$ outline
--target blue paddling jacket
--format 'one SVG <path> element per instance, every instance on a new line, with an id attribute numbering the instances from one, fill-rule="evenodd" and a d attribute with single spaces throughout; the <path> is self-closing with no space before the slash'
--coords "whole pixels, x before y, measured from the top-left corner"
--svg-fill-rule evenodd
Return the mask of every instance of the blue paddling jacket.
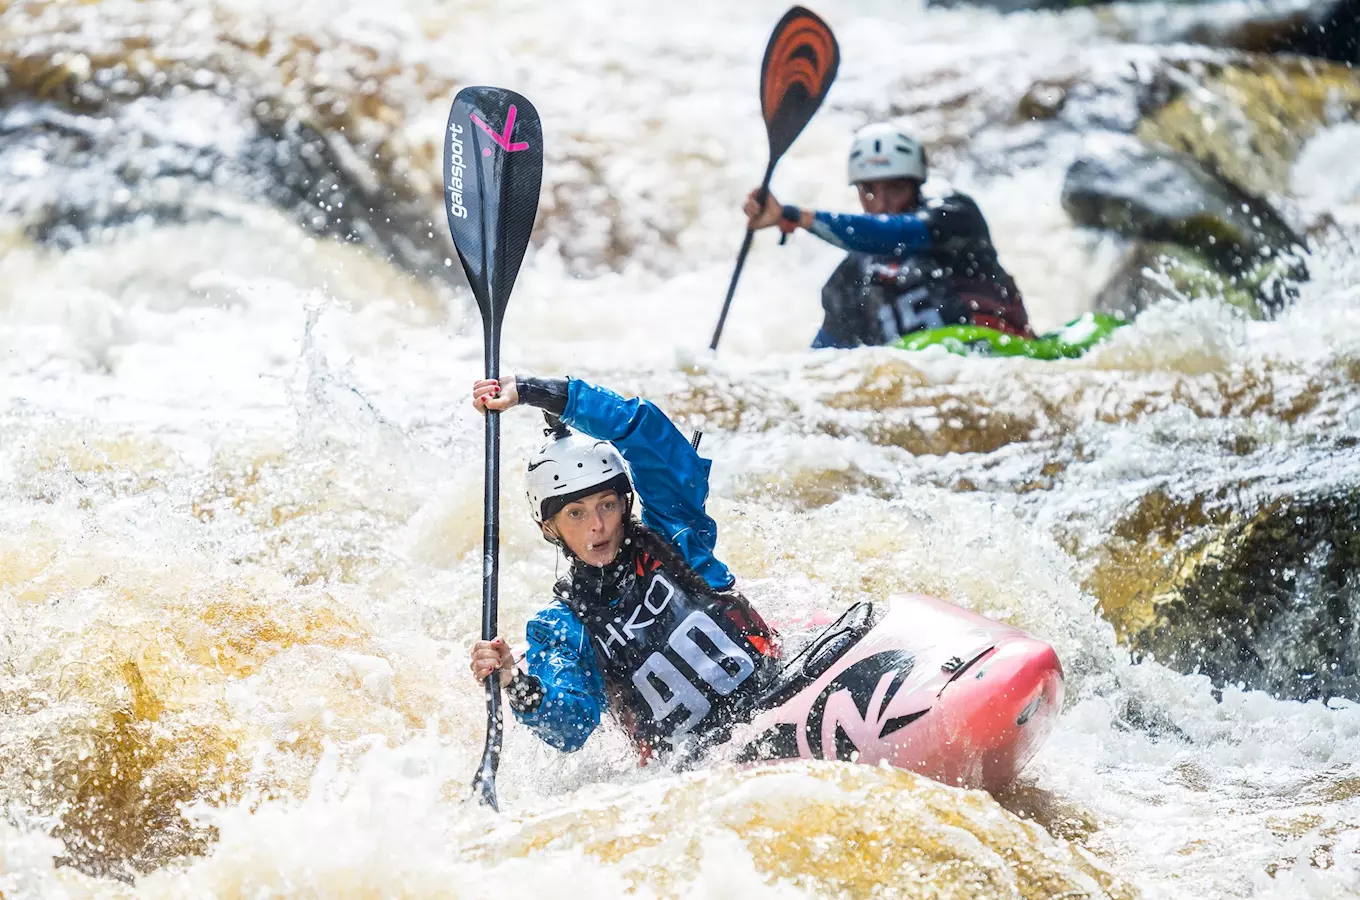
<path id="1" fill-rule="evenodd" d="M 733 638 L 728 642 L 691 600 L 659 563 L 641 554 L 636 577 L 628 579 L 635 596 L 596 602 L 608 612 L 603 618 L 573 602 L 559 582 L 556 600 L 527 622 L 527 673 L 539 682 L 536 702 L 518 702 L 513 690 L 510 705 L 517 719 L 550 745 L 568 753 L 580 748 L 600 722 L 602 710 L 611 706 L 646 751 L 660 732 L 633 727 L 642 717 L 636 706 L 658 708 L 669 717 L 668 732 L 705 718 L 711 699 L 715 710 L 750 672 L 763 669 L 763 659 L 745 663 L 747 656 L 773 656 L 777 651 L 766 627 L 738 594 L 739 603 L 705 607 Z M 590 437 L 611 442 L 630 466 L 634 491 L 642 506 L 641 523 L 666 542 L 712 592 L 729 592 L 736 579 L 714 553 L 718 528 L 706 511 L 711 461 L 703 459 L 661 410 L 647 400 L 629 399 L 576 378 L 565 382 L 565 405 L 540 402 L 542 381 L 521 379 L 521 401 L 546 407 L 558 405 L 563 424 Z M 691 686 L 692 677 L 681 678 L 681 667 L 659 658 L 669 630 L 671 648 L 700 647 L 709 655 L 716 652 L 734 683 L 723 685 L 724 671 L 701 657 L 692 672 L 708 667 L 711 685 L 715 674 L 722 698 L 706 687 L 708 701 Z M 649 604 L 660 606 L 655 588 L 664 588 L 673 614 L 691 614 L 683 623 L 700 641 L 676 640 L 676 625 L 652 605 L 641 607 L 643 591 Z M 611 622 L 641 645 L 627 661 L 622 635 Z M 698 714 L 688 719 L 677 693 L 686 695 Z M 649 678 L 670 688 L 666 695 L 647 685 Z M 710 635 L 692 627 L 697 615 Z M 612 649 L 606 633 L 621 637 Z M 731 640 L 748 650 L 754 645 L 756 653 L 740 652 Z M 722 646 L 731 648 L 730 658 L 722 657 Z"/>

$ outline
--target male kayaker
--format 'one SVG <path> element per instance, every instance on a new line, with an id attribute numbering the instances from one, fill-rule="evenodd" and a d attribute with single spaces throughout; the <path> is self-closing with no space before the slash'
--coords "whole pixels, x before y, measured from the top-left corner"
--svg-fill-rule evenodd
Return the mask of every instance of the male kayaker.
<path id="1" fill-rule="evenodd" d="M 526 670 L 518 668 L 506 640 L 476 641 L 471 650 L 471 671 L 479 682 L 497 670 L 516 718 L 549 744 L 565 752 L 580 749 L 608 709 L 636 742 L 643 756 L 670 755 L 683 764 L 726 736 L 732 725 L 746 720 L 777 674 L 778 642 L 759 615 L 734 587 L 735 578 L 714 553 L 718 528 L 705 511 L 710 467 L 660 409 L 646 400 L 628 399 L 578 379 L 511 378 L 476 381 L 472 396 L 475 409 L 503 411 L 522 403 L 538 407 L 551 417 L 548 442 L 527 461 L 527 480 L 531 514 L 546 540 L 560 548 L 571 569 L 554 587 L 554 601 L 527 622 Z M 643 509 L 636 517 L 634 492 Z"/>
<path id="2" fill-rule="evenodd" d="M 822 290 L 824 321 L 811 346 L 840 348 L 886 344 L 914 331 L 956 324 L 977 324 L 1024 337 L 1033 337 L 1023 300 L 1013 279 L 1000 264 L 983 215 L 972 198 L 957 192 L 939 200 L 923 201 L 920 189 L 928 173 L 923 147 L 892 124 L 882 123 L 867 126 L 855 134 L 848 160 L 849 183 L 857 187 L 864 214 L 839 214 L 782 205 L 768 192 L 763 207 L 758 201 L 759 190 L 751 192 L 743 208 L 753 229 L 777 226 L 786 233 L 802 228 L 849 253 Z"/>

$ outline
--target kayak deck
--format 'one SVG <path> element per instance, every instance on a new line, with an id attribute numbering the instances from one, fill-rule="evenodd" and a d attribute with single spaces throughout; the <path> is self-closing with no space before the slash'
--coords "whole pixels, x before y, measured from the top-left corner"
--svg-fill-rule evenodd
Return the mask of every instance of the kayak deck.
<path id="1" fill-rule="evenodd" d="M 792 658 L 747 731 L 741 761 L 811 758 L 888 764 L 955 785 L 995 790 L 1010 782 L 1042 745 L 1054 726 L 1063 698 L 1062 666 L 1051 646 L 1023 632 L 926 595 L 895 597 L 886 612 L 868 603 L 857 604 Z"/>
<path id="2" fill-rule="evenodd" d="M 1127 320 L 1103 313 L 1090 312 L 1072 321 L 1058 329 L 1035 338 L 1026 338 L 978 325 L 953 325 L 916 332 L 902 337 L 894 346 L 904 350 L 919 351 L 934 346 L 940 346 L 953 353 L 962 355 L 977 354 L 986 356 L 1023 357 L 1046 360 L 1080 357 L 1097 344 L 1105 340 L 1117 329 L 1128 324 Z"/>

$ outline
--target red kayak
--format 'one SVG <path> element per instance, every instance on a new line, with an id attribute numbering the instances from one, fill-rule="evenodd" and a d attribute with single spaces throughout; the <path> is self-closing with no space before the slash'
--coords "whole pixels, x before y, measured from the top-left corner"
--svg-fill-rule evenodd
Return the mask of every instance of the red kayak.
<path id="1" fill-rule="evenodd" d="M 994 790 L 1011 781 L 1042 745 L 1054 727 L 1064 696 L 1063 668 L 1052 647 L 1015 628 L 922 594 L 895 598 L 886 611 L 871 603 L 858 603 L 816 637 L 785 665 L 780 681 L 765 698 L 739 759 L 746 761 L 807 758 L 890 764 L 953 785 Z"/>

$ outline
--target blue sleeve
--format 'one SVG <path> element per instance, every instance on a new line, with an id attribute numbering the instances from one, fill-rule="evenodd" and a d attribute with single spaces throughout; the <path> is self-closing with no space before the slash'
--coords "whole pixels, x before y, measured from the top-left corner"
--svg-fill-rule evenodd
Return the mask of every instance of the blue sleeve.
<path id="1" fill-rule="evenodd" d="M 932 241 L 927 221 L 915 214 L 891 215 L 839 214 L 817 211 L 810 232 L 835 246 L 848 251 L 877 255 L 900 254 L 930 248 Z"/>
<path id="2" fill-rule="evenodd" d="M 601 714 L 607 703 L 604 685 L 586 629 L 574 613 L 558 601 L 540 612 L 525 625 L 528 644 L 526 660 L 529 673 L 537 677 L 542 685 L 544 695 L 537 708 L 527 714 L 514 709 L 515 717 L 551 746 L 566 752 L 578 750 L 600 722 Z"/>
<path id="3" fill-rule="evenodd" d="M 736 581 L 724 564 L 714 556 L 718 528 L 705 509 L 709 486 L 710 461 L 700 457 L 688 440 L 659 408 L 647 400 L 625 399 L 618 394 L 577 379 L 571 379 L 563 422 L 589 436 L 613 443 L 629 465 L 635 489 L 643 507 L 642 521 L 677 546 L 690 566 L 715 589 L 727 589 Z"/>

